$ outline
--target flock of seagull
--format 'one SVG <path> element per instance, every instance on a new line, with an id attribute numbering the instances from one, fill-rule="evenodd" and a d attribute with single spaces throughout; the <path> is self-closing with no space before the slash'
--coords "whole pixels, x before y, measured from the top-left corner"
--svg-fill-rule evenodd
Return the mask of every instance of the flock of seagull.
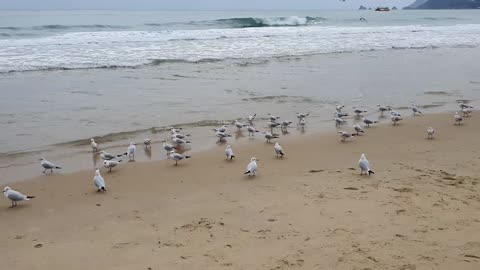
<path id="1" fill-rule="evenodd" d="M 191 143 L 187 138 L 191 135 L 181 133 L 182 128 L 171 128 L 170 133 L 171 144 L 163 140 L 163 147 L 167 154 L 168 159 L 175 161 L 175 166 L 177 166 L 179 161 L 191 158 L 191 156 L 178 153 L 176 151 L 185 145 Z M 100 149 L 99 145 L 92 137 L 90 145 L 94 154 L 99 154 L 103 161 L 103 165 L 111 172 L 113 168 L 119 165 L 122 161 L 121 157 L 126 156 L 130 161 L 135 160 L 136 142 L 131 142 L 128 147 L 126 152 L 119 154 L 112 154 Z M 368 111 L 360 109 L 355 109 L 354 112 L 357 119 L 361 119 L 364 124 L 363 128 L 358 124 L 353 125 L 354 134 L 343 130 L 337 132 L 341 142 L 345 142 L 349 138 L 365 133 L 365 129 L 378 122 L 370 119 L 362 115 Z M 261 132 L 268 143 L 273 143 L 271 141 L 280 137 L 273 133 L 274 128 L 280 128 L 283 132 L 290 127 L 293 123 L 292 121 L 279 121 L 280 117 L 268 113 L 268 118 L 267 125 L 270 131 Z M 11 207 L 15 207 L 19 201 L 27 201 L 36 197 L 25 195 L 6 186 L 3 191 L 5 197 L 11 201 Z M 232 123 L 239 130 L 246 128 L 250 137 L 254 137 L 256 133 L 260 133 L 255 127 L 256 114 L 248 116 L 246 124 L 236 120 Z M 460 125 L 466 116 L 469 116 L 472 111 L 473 107 L 464 103 L 459 103 L 460 112 L 454 112 L 454 125 Z M 377 105 L 381 118 L 389 111 L 392 124 L 395 125 L 403 119 L 401 114 L 395 111 L 389 106 Z M 343 119 L 350 114 L 342 111 L 346 106 L 336 104 L 334 115 L 335 127 L 341 127 L 346 121 Z M 97 167 L 93 181 L 94 185 L 98 192 L 107 192 L 106 181 Z M 358 162 L 361 174 L 369 175 L 374 174 L 366 157 L 363 153 Z M 233 135 L 228 133 L 228 126 L 224 125 L 220 127 L 213 129 L 219 141 L 224 141 Z M 251 157 L 244 175 L 255 176 L 258 172 L 257 157 Z M 62 168 L 42 157 L 40 160 L 44 175 L 48 170 L 52 173 L 57 170 Z M 306 118 L 311 114 L 307 113 L 297 113 L 296 116 L 298 120 L 297 125 L 299 129 L 304 130 L 306 126 Z M 283 158 L 285 154 L 282 146 L 276 141 L 273 148 L 276 158 Z M 228 160 L 233 160 L 235 156 L 231 145 L 227 145 L 225 151 L 225 155 Z M 426 131 L 428 139 L 434 139 L 435 130 L 431 127 L 428 127 Z M 416 106 L 412 104 L 410 108 L 414 116 L 422 114 L 421 110 Z M 146 148 L 152 148 L 152 139 L 145 139 L 143 143 Z"/>

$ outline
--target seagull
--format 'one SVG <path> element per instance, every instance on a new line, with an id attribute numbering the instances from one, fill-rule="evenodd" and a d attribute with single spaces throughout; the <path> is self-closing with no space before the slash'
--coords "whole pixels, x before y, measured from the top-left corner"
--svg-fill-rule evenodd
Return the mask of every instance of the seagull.
<path id="1" fill-rule="evenodd" d="M 173 132 L 171 138 L 174 139 L 172 138 L 184 139 L 190 135 L 186 135 L 179 133 L 175 132 L 174 134 Z"/>
<path id="2" fill-rule="evenodd" d="M 305 118 L 311 114 L 307 113 L 297 113 L 296 116 L 299 120 L 299 121 L 304 118 Z"/>
<path id="3" fill-rule="evenodd" d="M 358 135 L 360 134 L 358 133 L 364 133 L 364 130 L 357 124 L 356 123 L 353 127 L 357 133 L 355 134 Z"/>
<path id="4" fill-rule="evenodd" d="M 463 120 L 463 117 L 458 114 L 458 112 L 455 112 L 454 116 L 455 124 L 456 125 L 460 125 Z"/>
<path id="5" fill-rule="evenodd" d="M 172 138 L 172 141 L 178 146 L 185 144 L 190 143 L 190 141 L 177 138 Z"/>
<path id="6" fill-rule="evenodd" d="M 179 165 L 178 164 L 178 161 L 185 159 L 188 159 L 192 157 L 190 156 L 184 155 L 174 152 L 176 151 L 171 151 L 169 155 L 169 159 L 171 159 L 175 161 L 175 166 Z"/>
<path id="7" fill-rule="evenodd" d="M 151 148 L 151 143 L 152 143 L 151 139 L 145 139 L 144 142 L 145 147 Z"/>
<path id="8" fill-rule="evenodd" d="M 178 149 L 174 146 L 164 142 L 163 144 L 163 148 L 167 151 L 167 156 L 169 153 L 170 152 L 175 150 Z"/>
<path id="9" fill-rule="evenodd" d="M 227 127 L 228 126 L 224 125 L 223 126 L 217 129 L 212 129 L 217 132 L 222 132 L 223 133 L 227 131 Z"/>
<path id="10" fill-rule="evenodd" d="M 216 133 L 216 137 L 220 138 L 219 139 L 219 140 L 223 140 L 228 137 L 232 137 L 232 135 L 222 132 L 218 131 Z"/>
<path id="11" fill-rule="evenodd" d="M 122 163 L 122 160 L 114 161 L 116 160 L 104 160 L 104 167 L 109 169 L 109 173 L 110 172 L 112 171 L 112 168 L 116 167 L 121 161 Z"/>
<path id="12" fill-rule="evenodd" d="M 274 128 L 279 126 L 282 124 L 273 121 L 269 119 L 267 123 L 267 125 L 272 131 L 273 129 Z"/>
<path id="13" fill-rule="evenodd" d="M 464 108 L 461 110 L 464 117 L 468 117 L 472 111 L 470 108 Z"/>
<path id="14" fill-rule="evenodd" d="M 90 145 L 94 153 L 96 153 L 98 150 L 99 144 L 95 142 L 96 141 L 92 138 L 91 137 L 91 141 Z"/>
<path id="15" fill-rule="evenodd" d="M 270 143 L 272 139 L 278 138 L 278 136 L 277 135 L 273 135 L 273 134 L 269 132 L 265 132 L 263 133 L 266 139 L 266 142 L 269 143 Z"/>
<path id="16" fill-rule="evenodd" d="M 369 175 L 374 174 L 370 167 L 369 161 L 366 159 L 365 154 L 362 154 L 359 161 L 359 166 L 361 170 L 361 176 L 364 172 Z"/>
<path id="17" fill-rule="evenodd" d="M 427 138 L 429 139 L 433 139 L 435 131 L 432 127 L 428 127 L 426 133 L 427 131 Z"/>
<path id="18" fill-rule="evenodd" d="M 231 144 L 230 146 L 229 144 L 226 148 L 225 152 L 227 159 L 232 160 L 234 157 L 235 159 L 235 156 L 233 152 Z"/>
<path id="19" fill-rule="evenodd" d="M 256 114 L 249 116 L 248 119 L 248 123 L 251 125 L 253 125 L 253 121 L 255 120 Z"/>
<path id="20" fill-rule="evenodd" d="M 101 171 L 97 169 L 95 173 L 94 179 L 94 183 L 98 190 L 98 192 L 104 191 L 105 193 L 106 191 L 106 184 L 104 179 L 101 175 L 100 172 Z M 105 162 L 107 162 L 106 160 Z"/>
<path id="21" fill-rule="evenodd" d="M 276 142 L 274 148 L 276 156 L 278 159 L 278 157 L 283 158 L 284 155 L 282 146 L 277 142 L 277 144 Z"/>
<path id="22" fill-rule="evenodd" d="M 287 129 L 289 125 L 293 123 L 294 122 L 288 121 L 283 121 L 281 124 L 281 128 L 283 129 Z M 303 119 L 302 117 L 301 119 Z"/>
<path id="23" fill-rule="evenodd" d="M 119 155 L 114 155 L 106 152 L 102 150 L 101 152 L 100 150 L 100 155 L 103 160 L 111 160 L 115 158 L 120 157 L 127 154 L 128 153 L 126 153 Z"/>
<path id="24" fill-rule="evenodd" d="M 358 117 L 361 116 L 362 113 L 366 113 L 367 111 L 366 110 L 356 109 L 355 108 L 354 112 Z"/>
<path id="25" fill-rule="evenodd" d="M 391 107 L 389 106 L 385 106 L 378 104 L 377 106 L 382 116 L 383 116 L 384 112 L 389 111 L 391 111 Z"/>
<path id="26" fill-rule="evenodd" d="M 400 116 L 396 115 L 391 114 L 393 115 L 391 115 L 391 120 L 393 123 L 393 125 L 396 125 L 397 122 L 403 120 Z"/>
<path id="27" fill-rule="evenodd" d="M 256 132 L 260 132 L 256 130 L 255 127 L 254 127 L 250 125 L 246 127 L 248 128 L 247 129 L 249 133 L 250 134 L 248 135 L 253 137 L 254 136 Z"/>
<path id="28" fill-rule="evenodd" d="M 273 114 L 268 114 L 269 118 L 270 121 L 274 122 L 278 119 L 280 118 L 280 117 L 272 115 Z"/>
<path id="29" fill-rule="evenodd" d="M 412 110 L 414 116 L 421 114 L 422 114 L 422 113 L 418 107 L 416 105 L 412 104 L 411 106 L 411 110 Z"/>
<path id="30" fill-rule="evenodd" d="M 401 116 L 401 114 L 395 111 L 391 111 L 390 113 L 391 117 L 392 115 L 395 116 Z"/>
<path id="31" fill-rule="evenodd" d="M 353 136 L 356 136 L 356 134 L 351 134 L 344 131 L 339 131 L 338 133 L 341 138 L 341 141 L 344 142 L 345 142 L 347 138 L 349 138 Z"/>
<path id="32" fill-rule="evenodd" d="M 45 174 L 46 170 L 50 170 L 52 174 L 53 173 L 53 169 L 62 169 L 61 167 L 57 166 L 54 164 L 48 161 L 44 158 L 43 157 L 39 160 L 41 161 L 41 165 L 44 169 L 43 173 Z"/>
<path id="33" fill-rule="evenodd" d="M 459 102 L 459 107 L 462 109 L 471 109 L 475 108 L 462 102 L 460 104 Z"/>
<path id="34" fill-rule="evenodd" d="M 258 171 L 258 167 L 256 161 L 258 160 L 254 157 L 252 157 L 250 162 L 247 166 L 247 171 L 243 174 L 249 174 L 251 176 L 255 176 L 257 171 Z"/>
<path id="35" fill-rule="evenodd" d="M 336 104 L 336 110 L 337 112 L 341 112 L 342 110 L 345 106 L 343 105 Z"/>
<path id="36" fill-rule="evenodd" d="M 13 190 L 9 187 L 8 186 L 4 188 L 3 192 L 4 196 L 12 202 L 12 208 L 16 206 L 18 201 L 27 201 L 33 198 L 35 198 L 35 196 L 28 196 L 21 193 L 17 191 Z"/>
<path id="37" fill-rule="evenodd" d="M 128 148 L 127 149 L 127 153 L 129 160 L 135 160 L 136 144 L 135 142 L 131 142 Z"/>
<path id="38" fill-rule="evenodd" d="M 378 121 L 374 121 L 369 119 L 365 117 L 363 117 L 363 123 L 365 123 L 366 127 L 370 127 L 370 124 L 378 123 Z"/>
<path id="39" fill-rule="evenodd" d="M 334 114 L 335 117 L 341 118 L 349 116 L 349 115 L 348 113 L 336 112 Z"/>
<path id="40" fill-rule="evenodd" d="M 344 122 L 345 124 L 345 120 L 342 119 L 338 117 L 334 117 L 336 118 L 334 119 L 336 123 L 335 126 L 338 127 L 342 125 Z"/>
<path id="41" fill-rule="evenodd" d="M 244 127 L 248 125 L 242 123 L 237 120 L 236 121 L 235 119 L 234 124 L 238 129 L 239 130 Z"/>
<path id="42" fill-rule="evenodd" d="M 306 125 L 306 120 L 303 118 L 302 118 L 299 123 L 299 124 L 302 130 L 303 129 L 304 129 Z"/>

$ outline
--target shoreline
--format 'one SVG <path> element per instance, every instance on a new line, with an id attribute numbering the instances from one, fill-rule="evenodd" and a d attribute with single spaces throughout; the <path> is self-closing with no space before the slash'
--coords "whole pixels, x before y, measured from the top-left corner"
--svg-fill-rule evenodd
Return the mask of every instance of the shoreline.
<path id="1" fill-rule="evenodd" d="M 295 268 L 346 269 L 359 268 L 386 269 L 474 269 L 480 260 L 474 257 L 480 255 L 480 238 L 476 232 L 479 224 L 478 211 L 480 207 L 478 167 L 480 151 L 471 147 L 479 132 L 478 112 L 474 111 L 462 126 L 454 126 L 451 113 L 431 114 L 407 118 L 399 126 L 381 125 L 366 129 L 366 134 L 341 144 L 336 134 L 308 134 L 303 137 L 280 138 L 286 154 L 284 159 L 275 159 L 272 144 L 256 143 L 234 148 L 238 159 L 231 162 L 224 160 L 223 147 L 197 154 L 175 167 L 171 161 L 140 162 L 117 168 L 111 173 L 104 173 L 108 191 L 99 195 L 92 184 L 93 171 L 84 171 L 66 175 L 50 175 L 15 184 L 12 188 L 38 197 L 11 209 L 5 199 L 0 208 L 0 236 L 7 241 L 0 248 L 4 263 L 16 269 L 83 269 L 87 267 L 111 269 L 225 269 Z M 360 177 L 357 163 L 361 153 L 366 153 L 376 175 Z M 259 176 L 252 178 L 242 175 L 251 156 L 259 158 Z M 437 130 L 436 139 L 426 140 L 425 128 L 431 125 Z M 53 255 L 55 260 L 42 260 Z"/>

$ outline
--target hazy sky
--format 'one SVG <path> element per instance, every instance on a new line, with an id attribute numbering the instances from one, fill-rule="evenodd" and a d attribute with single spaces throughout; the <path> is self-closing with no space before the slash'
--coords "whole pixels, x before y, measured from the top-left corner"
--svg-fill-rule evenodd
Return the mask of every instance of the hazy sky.
<path id="1" fill-rule="evenodd" d="M 377 6 L 393 6 L 402 7 L 407 5 L 415 0 L 345 0 L 345 2 L 338 0 L 0 0 L 0 9 L 93 9 L 110 9 L 133 10 L 146 10 L 153 9 L 157 10 L 168 9 L 202 9 L 206 10 L 221 9 L 347 9 L 356 9 L 362 4 L 366 6 L 376 7 Z"/>

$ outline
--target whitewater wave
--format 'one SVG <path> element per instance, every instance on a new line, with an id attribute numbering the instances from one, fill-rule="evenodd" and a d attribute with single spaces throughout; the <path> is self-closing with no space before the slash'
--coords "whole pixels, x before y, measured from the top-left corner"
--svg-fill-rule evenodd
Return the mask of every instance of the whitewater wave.
<path id="1" fill-rule="evenodd" d="M 221 25 L 228 26 L 235 28 L 263 27 L 288 26 L 305 26 L 311 24 L 318 24 L 322 22 L 328 20 L 321 17 L 311 17 L 307 16 L 305 17 L 291 16 L 288 17 L 267 17 L 263 18 L 259 17 L 232 18 L 215 20 L 214 22 Z"/>

